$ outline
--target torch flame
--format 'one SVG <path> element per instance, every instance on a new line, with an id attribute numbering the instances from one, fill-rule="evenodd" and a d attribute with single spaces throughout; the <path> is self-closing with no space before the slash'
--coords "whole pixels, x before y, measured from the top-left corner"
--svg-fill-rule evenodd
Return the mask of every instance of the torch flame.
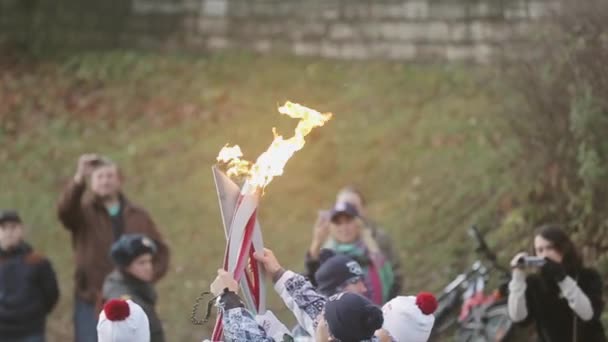
<path id="1" fill-rule="evenodd" d="M 274 139 L 267 150 L 259 156 L 255 164 L 251 165 L 250 162 L 241 159 L 242 153 L 238 145 L 231 147 L 225 146 L 219 153 L 217 160 L 227 164 L 228 168 L 227 172 L 228 176 L 246 176 L 248 184 L 252 185 L 252 189 L 259 188 L 263 188 L 269 184 L 274 177 L 282 175 L 284 167 L 293 154 L 303 148 L 305 144 L 305 137 L 311 132 L 313 128 L 322 126 L 331 118 L 332 114 L 327 112 L 323 114 L 313 109 L 294 103 L 288 101 L 277 110 L 281 113 L 300 120 L 295 129 L 294 136 L 288 139 L 285 139 L 277 133 L 275 128 L 273 128 Z"/>

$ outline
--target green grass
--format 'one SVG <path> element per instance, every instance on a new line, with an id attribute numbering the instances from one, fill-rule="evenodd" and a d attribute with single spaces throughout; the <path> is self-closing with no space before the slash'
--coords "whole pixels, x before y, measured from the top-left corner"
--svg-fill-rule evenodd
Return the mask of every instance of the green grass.
<path id="1" fill-rule="evenodd" d="M 289 137 L 296 121 L 279 115 L 275 108 L 287 99 L 336 115 L 327 125 L 311 133 L 306 146 L 287 165 L 284 176 L 274 179 L 262 200 L 260 216 L 265 240 L 286 267 L 301 271 L 317 209 L 331 205 L 336 190 L 345 184 L 356 183 L 368 197 L 370 215 L 389 231 L 404 263 L 406 294 L 425 289 L 438 290 L 465 264 L 472 253 L 466 234 L 467 225 L 474 222 L 496 222 L 498 205 L 513 188 L 507 166 L 512 143 L 498 133 L 500 126 L 496 119 L 498 97 L 485 70 L 461 66 L 421 66 L 375 62 L 361 63 L 259 56 L 231 53 L 200 57 L 181 55 L 163 56 L 129 52 L 100 54 L 84 54 L 42 63 L 32 70 L 4 70 L 0 99 L 4 104 L 0 134 L 0 207 L 18 207 L 29 226 L 29 240 L 53 260 L 61 281 L 62 300 L 50 319 L 51 342 L 70 340 L 73 266 L 69 236 L 55 219 L 54 204 L 63 183 L 74 174 L 78 154 L 92 151 L 106 154 L 118 161 L 126 174 L 126 194 L 151 212 L 172 247 L 171 271 L 158 286 L 160 301 L 158 308 L 170 341 L 195 341 L 207 336 L 212 325 L 197 328 L 188 323 L 192 305 L 197 294 L 207 288 L 223 258 L 224 242 L 216 196 L 210 169 L 220 148 L 226 143 L 239 144 L 248 158 L 253 160 L 271 142 L 273 126 Z M 294 322 L 273 294 L 270 307 L 287 322 Z"/>

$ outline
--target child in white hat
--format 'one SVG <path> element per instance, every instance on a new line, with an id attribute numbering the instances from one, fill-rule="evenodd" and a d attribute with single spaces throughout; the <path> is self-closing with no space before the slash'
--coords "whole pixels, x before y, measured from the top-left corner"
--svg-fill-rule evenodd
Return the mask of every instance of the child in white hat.
<path id="1" fill-rule="evenodd" d="M 113 299 L 106 303 L 99 317 L 97 328 L 98 338 L 98 342 L 150 342 L 150 331 L 148 319 L 142 308 L 131 300 Z"/>
<path id="2" fill-rule="evenodd" d="M 401 342 L 424 342 L 428 341 L 435 319 L 433 314 L 437 307 L 437 303 L 436 299 L 432 294 L 423 292 L 415 296 L 400 296 L 393 299 L 384 305 L 382 309 L 384 318 L 384 321 L 382 329 L 386 331 L 394 341 Z"/>

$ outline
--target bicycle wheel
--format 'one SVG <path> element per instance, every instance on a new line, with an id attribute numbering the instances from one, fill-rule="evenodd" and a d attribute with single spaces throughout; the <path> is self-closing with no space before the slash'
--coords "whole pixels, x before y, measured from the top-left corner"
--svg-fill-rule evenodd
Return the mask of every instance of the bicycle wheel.
<path id="1" fill-rule="evenodd" d="M 474 309 L 472 313 L 461 325 L 457 333 L 456 340 L 460 342 L 503 342 L 508 335 L 512 327 L 512 323 L 509 317 L 506 303 L 501 303 L 485 307 L 482 306 Z"/>
<path id="2" fill-rule="evenodd" d="M 488 308 L 485 314 L 484 319 L 486 323 L 485 328 L 486 334 L 491 341 L 497 341 L 495 342 L 505 341 L 508 335 L 511 330 L 513 324 L 509 316 L 508 312 L 508 308 L 506 303 L 500 303 L 492 306 Z"/>

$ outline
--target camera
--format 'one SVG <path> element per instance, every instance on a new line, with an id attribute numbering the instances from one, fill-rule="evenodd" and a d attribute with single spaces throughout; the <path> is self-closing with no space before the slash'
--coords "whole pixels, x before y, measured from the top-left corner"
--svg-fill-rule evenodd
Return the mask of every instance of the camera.
<path id="1" fill-rule="evenodd" d="M 516 264 L 520 267 L 524 267 L 535 268 L 542 267 L 546 262 L 545 258 L 534 256 L 526 256 L 520 258 Z"/>

